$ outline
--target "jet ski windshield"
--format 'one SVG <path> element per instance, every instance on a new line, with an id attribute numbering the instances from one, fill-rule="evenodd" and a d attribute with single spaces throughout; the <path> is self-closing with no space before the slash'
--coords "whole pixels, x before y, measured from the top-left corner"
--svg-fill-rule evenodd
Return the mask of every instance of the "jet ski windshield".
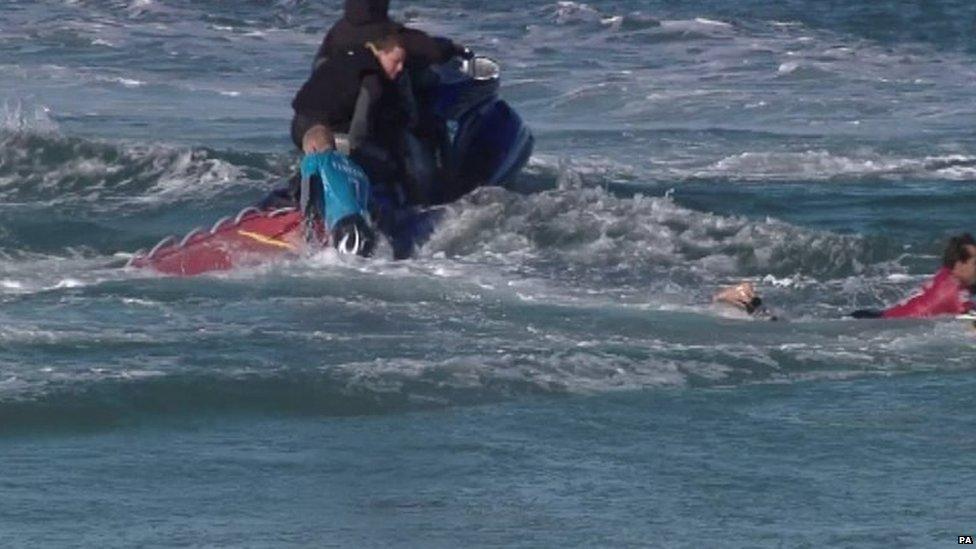
<path id="1" fill-rule="evenodd" d="M 483 103 L 497 98 L 500 82 L 500 67 L 498 63 L 486 57 L 476 57 L 470 60 L 456 60 L 431 68 L 436 72 L 439 82 L 435 111 L 447 120 L 458 120 L 464 115 Z"/>

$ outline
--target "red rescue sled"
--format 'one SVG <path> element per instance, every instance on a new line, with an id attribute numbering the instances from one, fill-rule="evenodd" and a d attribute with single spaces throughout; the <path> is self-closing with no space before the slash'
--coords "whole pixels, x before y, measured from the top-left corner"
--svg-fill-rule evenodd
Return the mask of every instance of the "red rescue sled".
<path id="1" fill-rule="evenodd" d="M 217 221 L 209 230 L 198 228 L 188 233 L 180 241 L 171 235 L 161 241 L 147 253 L 139 251 L 128 261 L 128 266 L 153 269 L 161 273 L 179 276 L 193 276 L 207 272 L 227 270 L 238 267 L 259 264 L 278 257 L 299 255 L 306 247 L 304 216 L 295 208 L 283 208 L 275 210 L 264 211 L 249 206 L 233 217 L 228 216 Z"/>

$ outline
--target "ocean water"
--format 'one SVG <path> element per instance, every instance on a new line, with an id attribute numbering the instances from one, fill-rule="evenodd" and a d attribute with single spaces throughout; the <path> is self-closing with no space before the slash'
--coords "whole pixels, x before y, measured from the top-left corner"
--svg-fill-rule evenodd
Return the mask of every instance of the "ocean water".
<path id="1" fill-rule="evenodd" d="M 506 546 L 935 547 L 976 532 L 976 410 L 976 330 L 958 321 L 850 321 L 844 313 L 903 299 L 936 269 L 946 236 L 971 229 L 976 196 L 976 4 L 960 0 L 619 2 L 393 1 L 394 16 L 429 32 L 454 38 L 502 63 L 503 96 L 522 114 L 536 135 L 536 150 L 516 190 L 482 189 L 452 205 L 428 245 L 411 261 L 348 258 L 326 251 L 299 259 L 188 280 L 124 269 L 126 254 L 239 210 L 285 179 L 297 164 L 287 133 L 291 100 L 325 31 L 341 12 L 340 1 L 0 0 L 0 541 L 1 546 L 459 547 Z M 709 304 L 718 286 L 750 279 L 785 322 L 759 322 Z"/>

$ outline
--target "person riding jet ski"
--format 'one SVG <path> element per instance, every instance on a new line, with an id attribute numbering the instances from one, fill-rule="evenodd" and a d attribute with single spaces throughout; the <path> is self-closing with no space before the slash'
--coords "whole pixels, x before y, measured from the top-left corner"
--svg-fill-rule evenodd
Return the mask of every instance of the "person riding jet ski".
<path id="1" fill-rule="evenodd" d="M 398 149 L 396 143 L 402 131 L 403 124 L 396 116 L 396 91 L 391 86 L 403 69 L 406 53 L 397 34 L 391 34 L 359 47 L 350 49 L 344 55 L 331 58 L 320 64 L 299 90 L 292 102 L 294 112 L 290 133 L 295 146 L 306 155 L 334 150 L 336 146 L 334 135 L 339 132 L 348 134 L 350 149 L 349 155 L 366 173 L 370 181 L 396 192 L 395 184 L 400 178 L 396 160 L 389 151 Z M 303 190 L 303 177 L 297 173 L 284 188 L 277 189 L 259 203 L 258 208 L 266 210 L 307 204 L 312 197 L 307 196 L 308 186 Z M 363 226 L 361 232 L 370 232 Z"/>
<path id="2" fill-rule="evenodd" d="M 448 140 L 446 122 L 433 112 L 431 94 L 437 83 L 437 76 L 429 69 L 430 65 L 443 63 L 454 57 L 470 58 L 472 54 L 468 49 L 448 39 L 432 37 L 422 31 L 405 26 L 389 18 L 389 0 L 346 0 L 343 17 L 329 29 L 317 53 L 313 66 L 317 67 L 328 59 L 338 57 L 368 41 L 393 33 L 398 35 L 407 53 L 406 70 L 396 82 L 396 89 L 401 108 L 406 117 L 405 126 L 395 150 L 390 149 L 402 166 L 403 186 L 408 202 L 415 204 L 428 204 L 437 193 L 435 186 L 454 177 L 450 168 L 443 160 L 447 156 Z"/>
<path id="3" fill-rule="evenodd" d="M 397 177 L 395 160 L 389 152 L 397 150 L 398 134 L 404 123 L 398 119 L 396 93 L 392 85 L 402 71 L 406 58 L 406 53 L 398 34 L 389 35 L 348 50 L 344 54 L 328 58 L 320 64 L 296 94 L 292 104 L 295 113 L 291 124 L 291 134 L 294 144 L 305 153 L 321 151 L 322 142 L 307 139 L 317 134 L 308 132 L 319 125 L 326 126 L 330 134 L 341 133 L 348 134 L 351 157 L 363 167 L 375 183 L 392 184 Z"/>
<path id="4" fill-rule="evenodd" d="M 406 54 L 398 35 L 393 33 L 348 50 L 344 54 L 319 64 L 291 101 L 294 112 L 290 127 L 290 136 L 297 149 L 305 154 L 322 151 L 326 140 L 320 137 L 327 134 L 331 143 L 336 133 L 346 133 L 351 155 L 375 183 L 394 185 L 401 175 L 398 171 L 397 153 L 400 137 L 405 121 L 393 83 L 403 70 Z M 299 197 L 300 174 L 290 178 L 286 187 L 275 190 L 257 205 L 262 209 L 271 209 L 297 205 Z M 326 131 L 319 131 L 323 125 Z"/>

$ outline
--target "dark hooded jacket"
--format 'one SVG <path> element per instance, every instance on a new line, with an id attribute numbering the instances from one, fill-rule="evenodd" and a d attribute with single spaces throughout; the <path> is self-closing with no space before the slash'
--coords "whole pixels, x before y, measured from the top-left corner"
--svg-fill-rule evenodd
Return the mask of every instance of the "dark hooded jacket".
<path id="1" fill-rule="evenodd" d="M 318 66 L 296 95 L 292 103 L 297 122 L 293 123 L 293 139 L 300 149 L 302 134 L 313 124 L 324 123 L 334 132 L 351 133 L 354 116 L 362 120 L 363 126 L 359 132 L 364 139 L 375 135 L 380 126 L 397 123 L 392 120 L 377 118 L 385 114 L 387 119 L 396 110 L 393 106 L 384 104 L 384 101 L 391 101 L 395 96 L 381 66 L 373 53 L 365 47 L 358 47 L 346 51 L 340 55 L 329 58 Z"/>
<path id="2" fill-rule="evenodd" d="M 390 19 L 388 14 L 389 0 L 346 0 L 344 15 L 327 33 L 316 55 L 316 65 L 324 58 L 333 57 L 351 48 L 361 46 L 369 41 L 378 39 L 393 33 L 399 33 L 408 56 L 407 64 L 412 69 L 446 61 L 457 53 L 457 47 L 449 40 L 433 38 L 421 31 L 408 28 Z"/>

